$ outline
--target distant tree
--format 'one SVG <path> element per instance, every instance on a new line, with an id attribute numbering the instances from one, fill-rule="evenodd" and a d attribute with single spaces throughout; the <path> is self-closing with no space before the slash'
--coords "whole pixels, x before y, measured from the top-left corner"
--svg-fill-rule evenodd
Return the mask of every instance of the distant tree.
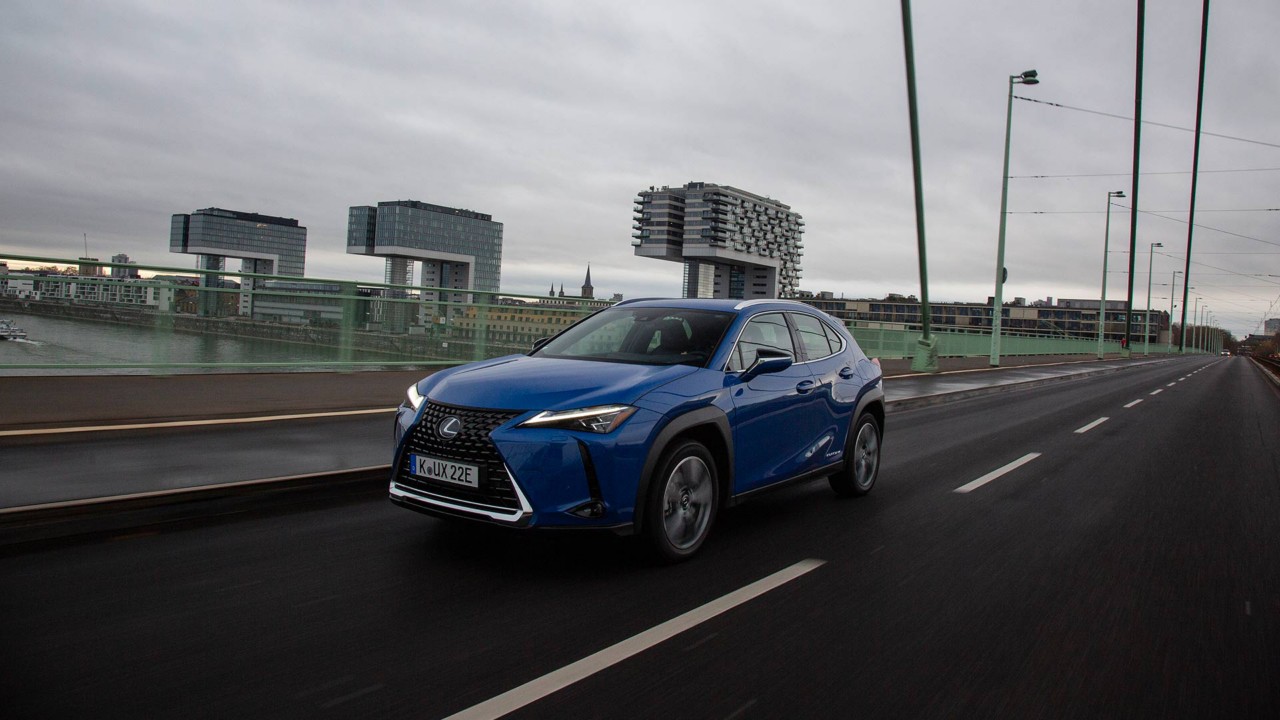
<path id="1" fill-rule="evenodd" d="M 1277 332 L 1273 337 L 1263 342 L 1257 346 L 1254 352 L 1255 355 L 1266 357 L 1280 354 L 1280 332 Z"/>

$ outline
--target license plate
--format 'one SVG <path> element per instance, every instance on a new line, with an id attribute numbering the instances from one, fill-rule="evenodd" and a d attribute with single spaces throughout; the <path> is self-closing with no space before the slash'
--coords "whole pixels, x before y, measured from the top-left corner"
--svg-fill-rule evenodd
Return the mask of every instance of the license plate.
<path id="1" fill-rule="evenodd" d="M 479 468 L 476 466 L 433 457 L 410 454 L 414 474 L 433 480 L 477 488 L 479 480 Z"/>

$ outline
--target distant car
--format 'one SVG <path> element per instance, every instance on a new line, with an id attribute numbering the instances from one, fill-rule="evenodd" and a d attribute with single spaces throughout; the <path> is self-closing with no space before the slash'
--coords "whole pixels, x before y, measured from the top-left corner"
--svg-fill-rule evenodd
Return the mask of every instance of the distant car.
<path id="1" fill-rule="evenodd" d="M 788 482 L 826 477 L 837 495 L 860 496 L 871 491 L 877 479 L 885 417 L 881 371 L 838 321 L 803 303 L 774 300 L 643 300 L 622 302 L 585 318 L 524 355 L 513 355 L 444 370 L 411 385 L 397 415 L 390 499 L 398 505 L 430 514 L 522 527 L 561 528 L 595 527 L 641 533 L 661 557 L 674 561 L 691 556 L 705 543 L 719 510 L 756 492 Z"/>
<path id="2" fill-rule="evenodd" d="M 1230 356 L 1231 354 L 1232 353 L 1228 350 L 1222 350 L 1219 355 L 1226 356 Z"/>

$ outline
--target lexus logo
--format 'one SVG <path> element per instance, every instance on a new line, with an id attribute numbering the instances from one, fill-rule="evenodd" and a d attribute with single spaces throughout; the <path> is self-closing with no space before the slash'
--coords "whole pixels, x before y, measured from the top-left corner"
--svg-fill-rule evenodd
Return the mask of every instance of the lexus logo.
<path id="1" fill-rule="evenodd" d="M 446 416 L 437 424 L 436 429 L 437 434 L 441 439 L 450 440 L 456 438 L 460 433 L 462 426 L 460 419 L 455 416 Z"/>

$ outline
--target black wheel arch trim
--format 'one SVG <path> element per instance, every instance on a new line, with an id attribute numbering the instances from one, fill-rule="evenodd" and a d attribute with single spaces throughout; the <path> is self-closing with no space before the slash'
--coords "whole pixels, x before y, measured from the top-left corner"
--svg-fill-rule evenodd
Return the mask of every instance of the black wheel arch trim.
<path id="1" fill-rule="evenodd" d="M 851 433 L 859 417 L 873 406 L 878 406 L 878 412 L 873 413 L 879 425 L 879 430 L 882 437 L 885 431 L 885 396 L 882 386 L 878 383 L 872 387 L 868 387 L 859 399 L 850 424 Z"/>
<path id="2" fill-rule="evenodd" d="M 711 427 L 720 435 L 725 451 L 725 467 L 717 468 L 720 485 L 717 489 L 721 499 L 725 499 L 725 488 L 732 488 L 733 461 L 734 453 L 732 435 L 728 417 L 722 410 L 714 406 L 705 406 L 675 417 L 659 431 L 650 445 L 637 486 L 633 525 L 638 531 L 644 521 L 645 507 L 651 479 L 656 466 L 674 440 L 689 430 L 701 427 Z M 715 457 L 714 449 L 707 448 Z"/>
<path id="3" fill-rule="evenodd" d="M 886 417 L 884 392 L 881 383 L 877 382 L 874 386 L 867 387 L 860 397 L 850 421 L 845 443 L 846 449 L 853 438 L 853 433 L 856 428 L 859 418 L 870 410 L 877 423 L 880 437 L 882 440 L 885 432 Z"/>

